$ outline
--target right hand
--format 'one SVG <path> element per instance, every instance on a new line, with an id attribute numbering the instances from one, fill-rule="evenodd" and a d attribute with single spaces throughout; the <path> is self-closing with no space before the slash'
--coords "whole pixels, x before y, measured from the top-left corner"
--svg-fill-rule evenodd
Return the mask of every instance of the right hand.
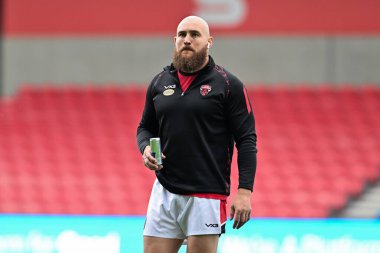
<path id="1" fill-rule="evenodd" d="M 164 167 L 163 166 L 157 164 L 157 160 L 152 156 L 151 152 L 151 148 L 149 145 L 145 147 L 142 157 L 143 159 L 144 165 L 148 168 L 155 171 L 160 170 Z M 165 157 L 163 153 L 162 155 L 162 159 L 166 158 Z"/>

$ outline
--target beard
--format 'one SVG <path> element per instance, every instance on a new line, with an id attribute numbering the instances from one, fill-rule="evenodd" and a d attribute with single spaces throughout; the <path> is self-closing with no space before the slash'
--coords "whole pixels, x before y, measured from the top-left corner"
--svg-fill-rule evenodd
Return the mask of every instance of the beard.
<path id="1" fill-rule="evenodd" d="M 192 73 L 198 71 L 204 64 L 207 59 L 208 54 L 207 50 L 207 46 L 203 48 L 198 52 L 193 51 L 193 53 L 191 56 L 185 57 L 182 56 L 182 52 L 183 50 L 188 48 L 189 47 L 185 47 L 178 51 L 174 50 L 173 62 L 173 66 L 177 69 L 187 73 Z"/>

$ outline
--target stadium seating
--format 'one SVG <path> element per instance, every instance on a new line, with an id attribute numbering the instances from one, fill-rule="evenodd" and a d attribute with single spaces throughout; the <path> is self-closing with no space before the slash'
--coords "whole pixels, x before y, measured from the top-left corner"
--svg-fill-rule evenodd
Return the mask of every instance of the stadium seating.
<path id="1" fill-rule="evenodd" d="M 145 99 L 145 86 L 131 85 L 120 86 L 111 84 L 104 87 L 67 85 L 59 89 L 47 84 L 38 88 L 26 85 L 12 100 L 0 101 L 0 213 L 97 214 L 144 215 L 147 205 L 154 174 L 143 166 L 135 141 L 136 128 L 140 119 Z M 334 87 L 326 85 L 315 87 L 304 85 L 293 87 L 282 84 L 270 87 L 257 84 L 247 86 L 255 115 L 258 135 L 258 168 L 253 197 L 253 217 L 328 217 L 333 211 L 343 209 L 349 198 L 360 195 L 367 184 L 379 180 L 380 150 L 380 88 L 371 85 Z M 232 195 L 236 192 L 237 174 L 235 154 L 232 175 Z"/>

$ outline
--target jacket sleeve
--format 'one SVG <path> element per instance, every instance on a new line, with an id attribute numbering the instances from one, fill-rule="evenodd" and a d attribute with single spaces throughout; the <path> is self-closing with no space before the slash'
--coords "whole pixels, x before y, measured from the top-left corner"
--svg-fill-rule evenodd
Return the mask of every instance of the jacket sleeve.
<path id="1" fill-rule="evenodd" d="M 249 98 L 246 90 L 242 82 L 234 76 L 229 76 L 230 83 L 229 92 L 230 94 L 227 100 L 226 108 L 228 124 L 233 134 L 238 154 L 237 158 L 239 174 L 239 183 L 238 188 L 244 188 L 252 191 L 256 172 L 257 158 L 257 139 L 254 116 Z"/>
<path id="2" fill-rule="evenodd" d="M 154 86 L 157 80 L 158 76 L 156 76 L 152 81 L 149 86 L 147 90 L 146 95 L 145 104 L 141 120 L 137 129 L 137 144 L 139 149 L 142 154 L 145 147 L 149 144 L 150 138 L 157 137 L 158 135 L 158 122 L 156 118 L 156 112 L 154 107 L 153 96 Z"/>

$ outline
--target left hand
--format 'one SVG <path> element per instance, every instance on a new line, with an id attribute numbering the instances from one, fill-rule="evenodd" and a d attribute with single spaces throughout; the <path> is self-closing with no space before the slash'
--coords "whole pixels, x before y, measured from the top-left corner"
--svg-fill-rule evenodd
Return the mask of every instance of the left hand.
<path id="1" fill-rule="evenodd" d="M 157 163 L 157 159 L 156 158 L 152 156 L 151 149 L 151 148 L 149 145 L 144 148 L 144 149 L 142 157 L 144 164 L 146 167 L 152 170 L 157 171 L 161 170 L 163 167 L 162 165 L 158 165 Z M 166 158 L 164 154 L 162 152 L 162 159 L 164 159 Z"/>
<path id="2" fill-rule="evenodd" d="M 250 218 L 251 212 L 251 191 L 247 189 L 239 188 L 238 192 L 233 201 L 231 206 L 230 215 L 230 220 L 234 219 L 233 228 L 234 229 L 238 229 L 244 225 Z"/>

